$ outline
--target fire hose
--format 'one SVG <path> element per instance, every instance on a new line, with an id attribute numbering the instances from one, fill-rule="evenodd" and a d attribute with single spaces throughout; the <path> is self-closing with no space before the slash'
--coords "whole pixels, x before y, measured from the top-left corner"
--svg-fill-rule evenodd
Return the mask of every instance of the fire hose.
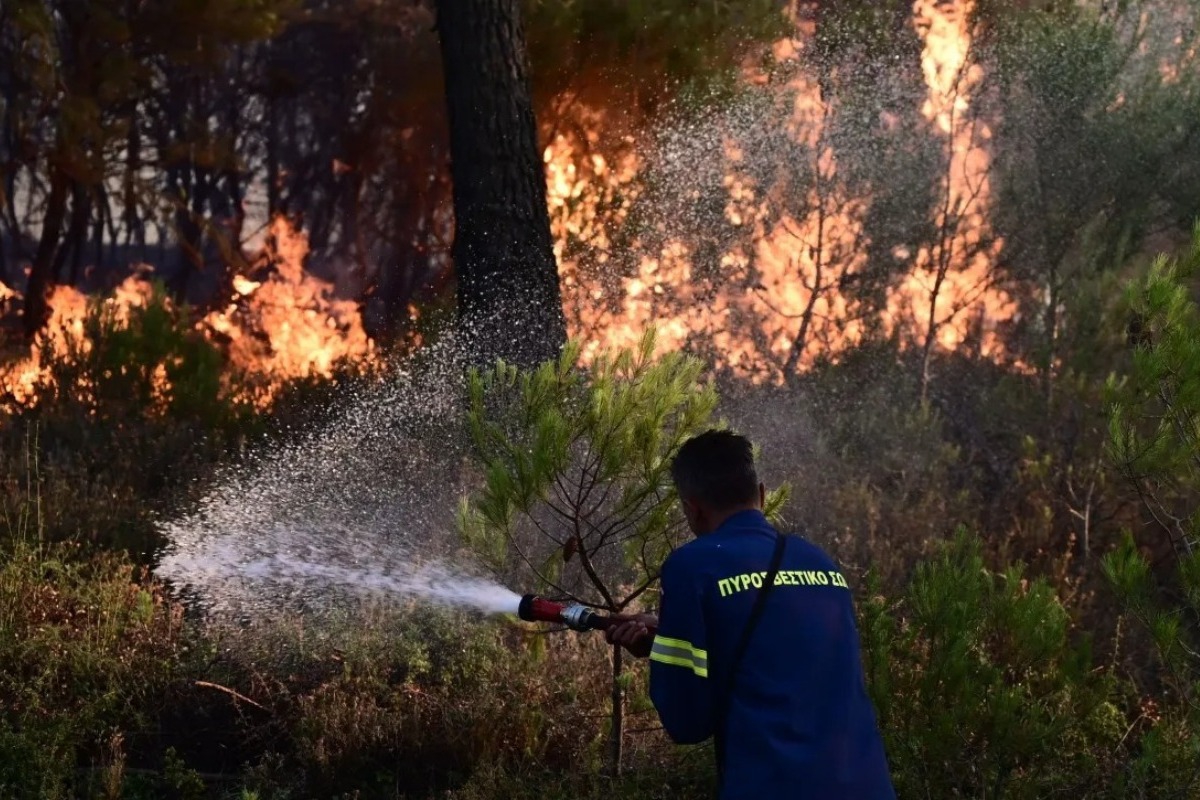
<path id="1" fill-rule="evenodd" d="M 632 616 L 618 615 L 603 615 L 588 607 L 577 603 L 565 605 L 530 594 L 522 597 L 518 607 L 518 617 L 524 621 L 560 623 L 575 631 L 606 630 L 621 623 L 633 620 Z M 648 626 L 651 637 L 655 634 L 655 626 Z"/>

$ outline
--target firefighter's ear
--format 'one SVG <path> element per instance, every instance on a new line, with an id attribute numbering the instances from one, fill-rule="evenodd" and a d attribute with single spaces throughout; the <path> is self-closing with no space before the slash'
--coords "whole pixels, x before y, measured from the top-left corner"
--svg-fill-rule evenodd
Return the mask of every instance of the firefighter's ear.
<path id="1" fill-rule="evenodd" d="M 702 525 L 702 509 L 698 503 L 692 498 L 684 498 L 680 498 L 685 518 L 691 530 L 696 534 L 701 533 Z"/>
<path id="2" fill-rule="evenodd" d="M 765 488 L 765 483 L 760 482 L 758 486 L 759 504 L 759 509 L 765 508 L 765 497 L 766 493 Z"/>
<path id="3" fill-rule="evenodd" d="M 686 518 L 690 521 L 694 519 L 698 511 L 697 505 L 694 499 L 680 497 L 681 503 Z"/>

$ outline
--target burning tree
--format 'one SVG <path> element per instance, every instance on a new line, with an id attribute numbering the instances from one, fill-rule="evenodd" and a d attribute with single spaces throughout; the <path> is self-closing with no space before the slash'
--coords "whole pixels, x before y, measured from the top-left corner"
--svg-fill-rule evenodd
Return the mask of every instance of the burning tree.
<path id="1" fill-rule="evenodd" d="M 664 557 L 687 537 L 687 529 L 669 475 L 671 456 L 685 440 L 707 428 L 718 400 L 713 386 L 700 384 L 703 363 L 674 351 L 654 361 L 655 336 L 647 333 L 637 347 L 598 356 L 586 372 L 578 367 L 579 346 L 569 343 L 560 358 L 525 372 L 503 363 L 487 373 L 473 372 L 470 381 L 470 425 L 479 459 L 487 478 L 482 492 L 461 510 L 460 525 L 466 540 L 496 569 L 527 585 L 532 582 L 540 593 L 617 613 L 628 610 L 655 587 Z M 623 724 L 622 657 L 620 647 L 612 650 L 612 702 L 608 757 L 613 772 L 620 768 Z M 783 491 L 771 495 L 769 509 L 780 507 Z"/>

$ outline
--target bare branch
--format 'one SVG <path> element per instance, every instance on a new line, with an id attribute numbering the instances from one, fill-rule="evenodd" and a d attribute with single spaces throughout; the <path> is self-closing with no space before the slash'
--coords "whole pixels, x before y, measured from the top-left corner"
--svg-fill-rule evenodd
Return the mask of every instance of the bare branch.
<path id="1" fill-rule="evenodd" d="M 582 603 L 588 602 L 544 575 L 540 569 L 536 567 L 520 546 L 515 537 L 508 536 L 509 542 L 518 555 L 538 580 L 563 596 Z M 531 522 L 545 535 L 544 529 L 532 515 L 528 515 Z"/>
<path id="2" fill-rule="evenodd" d="M 236 699 L 247 703 L 264 711 L 270 711 L 266 707 L 254 700 L 228 687 L 218 684 L 201 680 L 195 680 L 194 685 L 198 687 L 209 688 L 228 694 Z"/>

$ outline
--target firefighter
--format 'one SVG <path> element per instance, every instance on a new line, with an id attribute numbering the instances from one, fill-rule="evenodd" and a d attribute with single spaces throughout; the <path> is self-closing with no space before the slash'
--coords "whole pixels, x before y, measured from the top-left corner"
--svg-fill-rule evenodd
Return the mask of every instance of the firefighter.
<path id="1" fill-rule="evenodd" d="M 688 524 L 697 538 L 673 551 L 662 567 L 660 618 L 644 614 L 607 631 L 607 639 L 639 657 L 650 657 L 650 695 L 668 735 L 676 742 L 691 744 L 714 738 L 722 800 L 785 798 L 821 800 L 893 800 L 895 796 L 874 709 L 866 692 L 851 592 L 840 569 L 823 551 L 801 537 L 777 533 L 763 514 L 765 491 L 756 474 L 750 441 L 729 431 L 709 431 L 684 443 L 673 460 L 671 472 Z"/>

